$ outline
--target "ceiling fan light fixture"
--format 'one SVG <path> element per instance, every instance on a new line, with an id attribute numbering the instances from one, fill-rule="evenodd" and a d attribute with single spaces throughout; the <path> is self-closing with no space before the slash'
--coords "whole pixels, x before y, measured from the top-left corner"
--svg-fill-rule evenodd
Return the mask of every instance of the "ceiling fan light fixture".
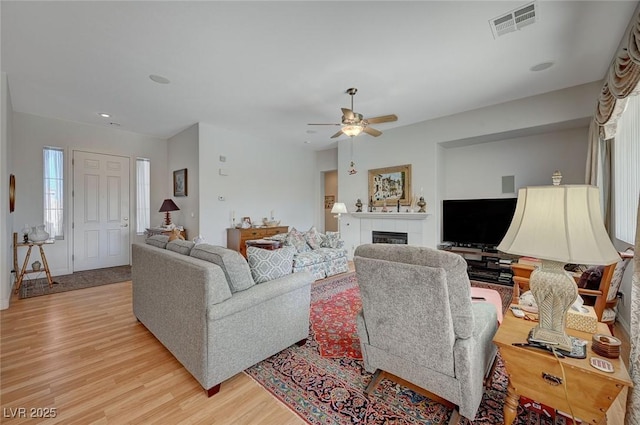
<path id="1" fill-rule="evenodd" d="M 353 137 L 357 136 L 363 131 L 364 127 L 361 125 L 347 125 L 342 128 L 342 132 L 348 136 Z"/>

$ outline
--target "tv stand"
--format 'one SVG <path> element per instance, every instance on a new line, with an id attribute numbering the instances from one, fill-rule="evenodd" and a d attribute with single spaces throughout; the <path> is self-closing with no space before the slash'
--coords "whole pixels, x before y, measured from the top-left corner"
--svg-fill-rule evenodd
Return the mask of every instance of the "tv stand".
<path id="1" fill-rule="evenodd" d="M 513 260 L 517 259 L 517 256 L 503 253 L 493 249 L 468 247 L 466 246 L 448 246 L 439 248 L 460 255 L 467 261 L 467 272 L 470 280 L 474 280 L 510 286 L 513 286 L 513 274 L 511 268 L 511 264 Z"/>

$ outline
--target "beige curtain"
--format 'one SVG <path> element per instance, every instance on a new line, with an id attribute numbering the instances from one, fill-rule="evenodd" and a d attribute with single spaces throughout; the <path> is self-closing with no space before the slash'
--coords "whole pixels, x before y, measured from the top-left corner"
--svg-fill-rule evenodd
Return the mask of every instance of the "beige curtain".
<path id="1" fill-rule="evenodd" d="M 625 420 L 625 425 L 640 425 L 640 322 L 640 254 L 640 214 L 640 198 L 639 196 L 638 209 L 638 216 L 636 228 L 635 248 L 634 267 L 632 279 L 631 309 L 630 332 L 631 350 L 629 362 L 631 378 L 635 387 L 629 390 L 627 402 L 627 410 Z"/>
<path id="2" fill-rule="evenodd" d="M 640 88 L 640 5 L 636 10 L 624 38 L 613 62 L 610 67 L 598 100 L 593 120 L 589 130 L 589 148 L 586 167 L 585 179 L 587 184 L 600 184 L 602 190 L 605 224 L 610 230 L 611 194 L 611 163 L 612 151 L 615 147 L 615 138 L 617 122 L 625 110 L 627 97 L 639 94 Z M 640 212 L 636 231 L 634 270 L 632 281 L 631 308 L 631 324 L 630 335 L 631 345 L 630 372 L 634 386 L 629 392 L 625 425 L 640 425 L 640 254 Z M 638 207 L 640 211 L 640 198 Z"/>

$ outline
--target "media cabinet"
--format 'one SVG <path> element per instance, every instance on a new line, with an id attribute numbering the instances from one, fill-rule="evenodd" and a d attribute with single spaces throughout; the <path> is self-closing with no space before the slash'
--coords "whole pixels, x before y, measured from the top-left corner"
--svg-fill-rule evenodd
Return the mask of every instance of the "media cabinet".
<path id="1" fill-rule="evenodd" d="M 474 280 L 510 286 L 513 286 L 513 273 L 510 265 L 519 257 L 513 255 L 491 250 L 490 251 L 482 248 L 460 247 L 454 246 L 445 246 L 439 248 L 441 249 L 461 255 L 466 261 L 468 266 L 467 270 L 470 280 Z"/>

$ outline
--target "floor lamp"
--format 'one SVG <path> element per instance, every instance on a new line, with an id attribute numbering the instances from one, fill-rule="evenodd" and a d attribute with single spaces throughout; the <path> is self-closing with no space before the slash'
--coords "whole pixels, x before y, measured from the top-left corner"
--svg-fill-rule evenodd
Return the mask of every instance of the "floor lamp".
<path id="1" fill-rule="evenodd" d="M 334 203 L 333 207 L 331 211 L 332 214 L 337 214 L 338 224 L 338 237 L 340 237 L 340 226 L 341 214 L 345 214 L 348 213 L 346 206 L 344 203 Z"/>

